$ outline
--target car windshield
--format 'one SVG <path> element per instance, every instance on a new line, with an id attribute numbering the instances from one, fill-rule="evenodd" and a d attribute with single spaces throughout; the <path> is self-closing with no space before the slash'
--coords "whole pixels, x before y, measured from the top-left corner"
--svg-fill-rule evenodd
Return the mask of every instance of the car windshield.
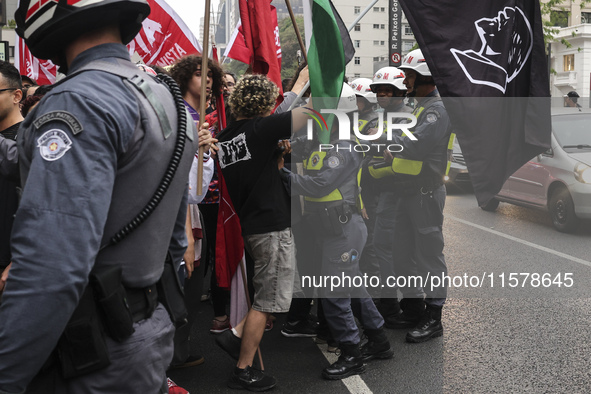
<path id="1" fill-rule="evenodd" d="M 574 114 L 572 115 L 566 115 L 554 116 L 552 119 L 554 134 L 561 147 L 568 149 L 591 149 L 591 114 Z"/>

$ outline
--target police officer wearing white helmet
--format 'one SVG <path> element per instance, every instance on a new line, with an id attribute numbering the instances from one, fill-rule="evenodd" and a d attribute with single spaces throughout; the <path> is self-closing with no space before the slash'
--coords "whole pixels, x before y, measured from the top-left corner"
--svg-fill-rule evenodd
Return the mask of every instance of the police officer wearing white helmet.
<path id="1" fill-rule="evenodd" d="M 368 224 L 373 226 L 373 249 L 378 266 L 382 283 L 386 283 L 387 279 L 395 275 L 391 242 L 394 219 L 394 213 L 390 204 L 395 187 L 393 180 L 394 174 L 389 164 L 384 158 L 384 152 L 379 153 L 365 160 L 362 181 L 362 189 L 364 198 L 368 201 L 366 210 L 371 211 L 370 197 L 365 196 L 373 194 L 377 195 L 377 200 L 373 216 L 368 212 Z M 406 87 L 403 83 L 405 74 L 397 67 L 383 67 L 376 72 L 370 87 L 376 94 L 378 103 L 386 112 L 410 113 L 412 109 L 405 105 Z M 397 296 L 397 286 L 384 286 L 379 294 L 380 300 L 378 307 L 384 318 L 388 328 L 390 320 L 401 312 Z M 377 142 L 390 145 L 391 141 L 387 141 L 385 132 Z M 407 119 L 395 118 L 394 122 L 403 122 Z M 384 121 L 383 130 L 386 130 L 387 121 Z M 379 130 L 373 130 L 369 133 L 377 132 Z"/>
<path id="2" fill-rule="evenodd" d="M 377 102 L 376 94 L 371 91 L 370 85 L 373 81 L 368 78 L 359 78 L 352 81 L 350 84 L 356 95 L 357 99 L 357 104 L 359 116 L 359 123 L 358 125 L 360 133 L 367 134 L 368 130 L 376 126 L 378 117 L 374 107 Z"/>
<path id="3" fill-rule="evenodd" d="M 354 137 L 342 140 L 338 138 L 338 134 L 333 127 L 331 138 L 332 149 L 313 151 L 304 162 L 305 175 L 299 175 L 282 168 L 284 178 L 289 183 L 293 194 L 303 195 L 305 203 L 304 220 L 314 222 L 322 260 L 322 276 L 337 277 L 345 276 L 362 278 L 359 268 L 359 259 L 362 253 L 367 235 L 366 227 L 359 213 L 358 199 L 359 195 L 357 175 L 364 154 L 355 150 L 356 142 Z M 321 372 L 324 378 L 332 380 L 341 379 L 365 371 L 364 360 L 392 358 L 393 352 L 383 329 L 384 321 L 364 287 L 344 285 L 331 289 L 326 287 L 321 295 L 324 314 L 333 337 L 339 344 L 341 354 L 338 360 Z M 348 113 L 357 110 L 355 91 L 344 83 L 337 110 Z M 361 337 L 352 311 L 356 311 L 369 343 L 360 349 Z"/>
<path id="4" fill-rule="evenodd" d="M 14 223 L 12 249 L 13 261 L 0 308 L 0 393 L 162 393 L 168 393 L 165 372 L 172 358 L 174 326 L 171 317 L 178 323 L 184 321 L 183 313 L 169 312 L 160 301 L 160 289 L 179 290 L 168 286 L 164 276 L 176 280 L 175 268 L 164 261 L 180 262 L 187 245 L 184 227 L 187 209 L 187 179 L 198 142 L 208 146 L 211 139 L 204 125 L 198 141 L 194 125 L 188 121 L 177 85 L 164 77 L 160 80 L 138 69 L 131 61 L 125 44 L 134 38 L 151 10 L 146 0 L 49 1 L 21 0 L 16 14 L 17 30 L 35 57 L 54 60 L 67 77 L 55 85 L 21 125 L 18 142 L 23 193 Z"/>
<path id="5" fill-rule="evenodd" d="M 406 74 L 404 81 L 410 95 L 416 98 L 417 104 L 413 113 L 417 118 L 417 125 L 410 130 L 417 139 L 413 140 L 404 135 L 393 135 L 393 142 L 403 146 L 402 152 L 395 154 L 391 162 L 391 168 L 394 173 L 393 182 L 396 189 L 387 203 L 393 212 L 394 222 L 391 243 L 394 253 L 394 271 L 400 276 L 421 275 L 424 279 L 428 277 L 446 275 L 447 269 L 443 253 L 444 242 L 442 233 L 443 215 L 446 193 L 443 180 L 449 168 L 449 159 L 454 137 L 448 115 L 439 95 L 425 58 L 420 50 L 413 50 L 404 58 L 400 67 Z M 446 299 L 447 287 L 436 287 L 431 290 L 431 283 L 424 283 L 422 290 L 419 286 L 409 286 L 400 289 L 405 297 L 401 302 L 403 313 L 387 321 L 387 328 L 411 328 L 406 337 L 406 342 L 419 343 L 442 335 L 441 312 Z"/>
<path id="6" fill-rule="evenodd" d="M 370 89 L 376 94 L 378 103 L 385 111 L 396 112 L 407 112 L 410 110 L 403 110 L 404 105 L 403 101 L 406 96 L 406 87 L 403 83 L 405 74 L 399 69 L 395 67 L 385 67 L 378 70 L 374 75 L 373 81 L 370 85 Z"/>

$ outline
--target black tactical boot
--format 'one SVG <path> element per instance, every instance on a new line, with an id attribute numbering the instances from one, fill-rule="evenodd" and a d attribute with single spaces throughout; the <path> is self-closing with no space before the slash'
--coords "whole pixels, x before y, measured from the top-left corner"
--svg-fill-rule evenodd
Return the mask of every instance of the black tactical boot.
<path id="1" fill-rule="evenodd" d="M 394 353 L 390 346 L 389 341 L 382 326 L 380 329 L 375 330 L 365 329 L 364 332 L 368 338 L 368 342 L 363 346 L 361 348 L 361 356 L 364 362 L 374 359 L 389 359 L 393 357 Z"/>
<path id="2" fill-rule="evenodd" d="M 409 298 L 407 299 L 403 299 L 400 303 L 402 310 L 401 314 L 394 316 L 384 317 L 386 328 L 397 329 L 414 328 L 418 323 L 425 310 L 425 304 L 423 299 L 417 298 Z"/>
<path id="3" fill-rule="evenodd" d="M 381 298 L 379 302 L 376 306 L 383 318 L 394 316 L 398 316 L 401 312 L 401 308 L 399 302 L 397 298 Z"/>
<path id="4" fill-rule="evenodd" d="M 323 370 L 322 375 L 325 379 L 334 380 L 343 379 L 352 375 L 363 373 L 365 370 L 365 365 L 361 356 L 361 352 L 358 344 L 353 345 L 349 344 L 340 344 L 341 354 L 336 362 Z"/>
<path id="5" fill-rule="evenodd" d="M 406 342 L 417 343 L 424 342 L 432 338 L 438 337 L 443 335 L 443 327 L 441 323 L 442 307 L 430 306 L 428 304 L 423 316 L 415 328 L 407 333 L 406 338 Z"/>

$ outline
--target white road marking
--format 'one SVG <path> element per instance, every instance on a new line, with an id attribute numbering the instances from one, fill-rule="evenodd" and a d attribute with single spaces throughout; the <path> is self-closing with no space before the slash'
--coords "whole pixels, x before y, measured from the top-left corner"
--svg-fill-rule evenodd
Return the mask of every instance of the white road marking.
<path id="1" fill-rule="evenodd" d="M 453 220 L 496 235 L 519 243 L 554 255 L 571 261 L 591 267 L 591 262 L 586 260 L 581 259 L 546 247 L 509 235 L 503 233 L 484 226 L 479 225 L 456 217 L 451 215 L 445 215 L 446 218 Z"/>
<path id="2" fill-rule="evenodd" d="M 347 378 L 341 380 L 345 385 L 351 394 L 371 394 L 373 393 L 363 380 L 360 375 L 354 375 Z M 318 347 L 329 362 L 331 364 L 337 361 L 338 357 L 335 353 L 331 353 L 326 350 L 327 346 L 326 344 L 317 344 Z"/>

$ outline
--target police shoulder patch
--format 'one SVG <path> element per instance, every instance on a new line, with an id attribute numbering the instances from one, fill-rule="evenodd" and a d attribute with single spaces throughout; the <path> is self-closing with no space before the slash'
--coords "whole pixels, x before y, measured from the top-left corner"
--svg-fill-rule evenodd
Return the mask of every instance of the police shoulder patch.
<path id="1" fill-rule="evenodd" d="M 83 131 L 83 126 L 74 115 L 66 111 L 52 111 L 45 114 L 33 121 L 33 125 L 38 129 L 48 122 L 53 121 L 59 121 L 64 123 L 68 125 L 73 135 L 75 135 Z"/>
<path id="2" fill-rule="evenodd" d="M 37 145 L 40 150 L 40 154 L 43 159 L 49 161 L 54 161 L 59 159 L 72 147 L 72 142 L 68 135 L 64 131 L 57 129 L 53 129 L 44 133 L 37 141 Z"/>
<path id="3" fill-rule="evenodd" d="M 436 111 L 432 111 L 428 113 L 427 112 L 425 119 L 426 122 L 428 123 L 432 123 L 436 122 L 439 118 L 440 116 L 438 112 Z"/>
<path id="4" fill-rule="evenodd" d="M 337 167 L 345 162 L 344 158 L 340 153 L 336 152 L 337 153 L 333 153 L 328 157 L 327 158 L 327 164 L 329 168 L 333 169 Z"/>

